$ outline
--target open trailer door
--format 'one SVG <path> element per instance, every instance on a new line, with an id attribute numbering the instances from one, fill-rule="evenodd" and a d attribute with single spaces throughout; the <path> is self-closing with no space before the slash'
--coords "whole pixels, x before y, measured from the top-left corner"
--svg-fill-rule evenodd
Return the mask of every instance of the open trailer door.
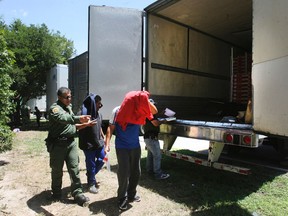
<path id="1" fill-rule="evenodd" d="M 277 0 L 277 3 L 269 0 L 253 0 L 253 66 L 252 73 L 253 95 L 253 120 L 254 130 L 270 134 L 285 136 L 288 136 L 288 98 L 287 94 L 288 90 L 288 30 L 288 18 L 287 16 L 288 0 Z"/>
<path id="2" fill-rule="evenodd" d="M 92 92 L 101 96 L 104 107 L 101 111 L 104 120 L 109 119 L 113 108 L 116 106 L 120 105 L 126 93 L 132 90 L 142 90 L 142 76 L 143 66 L 142 62 L 143 46 L 142 38 L 143 30 L 143 12 L 135 9 L 120 8 L 101 6 L 89 6 L 89 29 L 88 52 L 88 74 L 89 82 L 88 93 Z"/>

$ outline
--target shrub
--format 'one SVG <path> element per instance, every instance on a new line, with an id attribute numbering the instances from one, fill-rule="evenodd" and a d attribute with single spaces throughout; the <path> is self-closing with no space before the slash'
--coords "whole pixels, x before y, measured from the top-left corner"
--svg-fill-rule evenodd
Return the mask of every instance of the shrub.
<path id="1" fill-rule="evenodd" d="M 0 125 L 0 152 L 7 151 L 7 150 L 11 150 L 12 148 L 12 142 L 13 134 L 9 127 L 5 125 Z"/>

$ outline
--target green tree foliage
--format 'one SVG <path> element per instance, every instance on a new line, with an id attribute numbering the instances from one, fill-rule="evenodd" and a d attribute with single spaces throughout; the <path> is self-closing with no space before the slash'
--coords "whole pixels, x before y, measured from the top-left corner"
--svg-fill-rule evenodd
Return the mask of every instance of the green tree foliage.
<path id="1" fill-rule="evenodd" d="M 13 77 L 14 81 L 12 88 L 17 93 L 17 99 L 22 100 L 22 103 L 26 103 L 29 99 L 44 95 L 46 92 L 46 73 L 56 64 L 65 64 L 75 51 L 73 42 L 60 35 L 60 31 L 55 33 L 50 31 L 45 24 L 38 26 L 34 25 L 26 26 L 19 20 L 15 20 L 11 25 L 7 26 L 7 46 L 14 52 L 16 62 L 13 71 Z"/>
<path id="2" fill-rule="evenodd" d="M 6 150 L 11 149 L 12 145 L 12 134 L 10 128 L 6 124 L 11 120 L 7 117 L 12 113 L 14 107 L 12 101 L 13 95 L 14 97 L 14 92 L 10 88 L 13 82 L 11 76 L 12 66 L 14 61 L 13 58 L 13 53 L 7 49 L 7 46 L 4 34 L 5 33 L 3 24 L 0 24 L 0 152 Z"/>
<path id="3" fill-rule="evenodd" d="M 46 92 L 46 73 L 56 64 L 60 63 L 65 64 L 75 51 L 73 42 L 60 35 L 60 31 L 55 33 L 50 31 L 45 24 L 38 26 L 34 25 L 26 26 L 19 20 L 15 20 L 11 25 L 7 26 L 4 21 L 0 17 L 0 152 L 11 148 L 12 134 L 10 129 L 7 125 L 12 112 L 16 122 L 19 122 L 20 105 L 26 103 L 29 99 L 44 95 Z"/>

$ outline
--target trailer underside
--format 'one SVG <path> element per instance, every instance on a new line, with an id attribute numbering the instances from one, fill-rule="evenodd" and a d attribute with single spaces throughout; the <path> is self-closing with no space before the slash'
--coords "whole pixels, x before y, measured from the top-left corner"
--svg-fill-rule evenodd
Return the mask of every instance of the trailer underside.
<path id="1" fill-rule="evenodd" d="M 160 138 L 164 140 L 163 150 L 163 154 L 175 158 L 184 160 L 201 165 L 206 166 L 212 167 L 218 169 L 224 170 L 246 175 L 250 173 L 250 169 L 245 168 L 226 164 L 218 162 L 219 158 L 221 154 L 225 144 L 230 145 L 254 148 L 258 147 L 260 139 L 259 140 L 259 135 L 255 134 L 252 129 L 252 125 L 248 124 L 227 123 L 217 122 L 191 121 L 193 120 L 176 120 L 172 122 L 166 122 L 160 126 Z M 210 140 L 208 152 L 208 156 L 207 160 L 171 151 L 173 145 L 177 137 L 177 136 L 184 137 L 206 140 Z"/>

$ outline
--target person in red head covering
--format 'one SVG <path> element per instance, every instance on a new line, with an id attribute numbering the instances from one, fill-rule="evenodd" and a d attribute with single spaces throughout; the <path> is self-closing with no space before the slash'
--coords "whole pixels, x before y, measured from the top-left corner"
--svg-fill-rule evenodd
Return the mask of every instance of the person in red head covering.
<path id="1" fill-rule="evenodd" d="M 153 115 L 158 112 L 157 108 L 153 104 L 149 102 L 149 92 L 145 91 L 132 91 L 127 93 L 123 101 L 119 107 L 114 108 L 109 122 L 109 126 L 106 133 L 106 145 L 110 145 L 110 139 L 115 129 L 116 131 L 116 136 L 115 143 L 118 166 L 117 176 L 118 178 L 118 189 L 117 194 L 119 210 L 127 210 L 127 202 L 140 202 L 140 197 L 135 193 L 137 193 L 136 189 L 138 184 L 141 172 L 140 168 L 141 148 L 139 138 L 140 125 L 145 124 L 146 118 L 153 119 Z"/>
<path id="2" fill-rule="evenodd" d="M 145 91 L 132 91 L 128 93 L 127 93 L 121 105 L 121 106 L 117 115 L 116 122 L 121 126 L 123 130 L 125 130 L 128 123 L 134 124 L 138 124 L 142 125 L 146 123 L 145 122 L 146 118 L 151 119 L 149 120 L 153 119 L 153 114 L 157 114 L 157 108 L 153 105 L 152 107 L 150 102 L 149 101 L 149 96 L 150 96 L 149 92 Z"/>

